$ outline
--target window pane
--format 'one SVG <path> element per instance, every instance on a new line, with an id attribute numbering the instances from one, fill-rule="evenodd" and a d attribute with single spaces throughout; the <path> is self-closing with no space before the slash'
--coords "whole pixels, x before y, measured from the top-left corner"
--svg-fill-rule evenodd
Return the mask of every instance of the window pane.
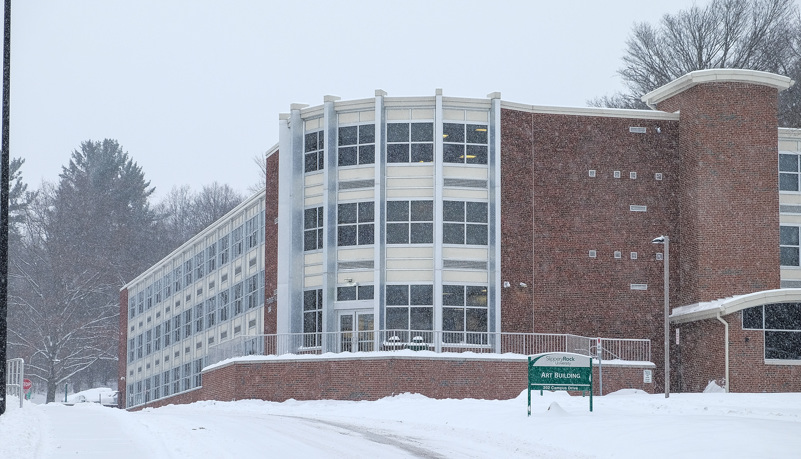
<path id="1" fill-rule="evenodd" d="M 458 201 L 443 201 L 443 220 L 451 222 L 465 222 L 465 203 Z"/>
<path id="2" fill-rule="evenodd" d="M 413 244 L 420 244 L 433 243 L 433 223 L 410 223 L 410 235 L 409 242 Z"/>
<path id="3" fill-rule="evenodd" d="M 450 163 L 464 163 L 464 145 L 456 144 L 444 144 L 443 157 L 443 162 Z"/>
<path id="4" fill-rule="evenodd" d="M 791 226 L 780 226 L 780 245 L 799 245 L 799 227 Z"/>
<path id="5" fill-rule="evenodd" d="M 409 142 L 409 123 L 387 123 L 387 142 Z"/>
<path id="6" fill-rule="evenodd" d="M 411 142 L 420 142 L 433 141 L 434 133 L 433 123 L 411 123 Z"/>
<path id="7" fill-rule="evenodd" d="M 487 332 L 487 309 L 466 309 L 466 331 L 471 332 Z"/>
<path id="8" fill-rule="evenodd" d="M 444 123 L 443 126 L 443 142 L 464 142 L 464 124 Z"/>
<path id="9" fill-rule="evenodd" d="M 304 328 L 304 333 L 313 333 L 317 331 L 316 322 L 316 312 L 307 312 L 303 314 Z"/>
<path id="10" fill-rule="evenodd" d="M 443 308 L 443 331 L 464 331 L 464 308 Z"/>
<path id="11" fill-rule="evenodd" d="M 375 149 L 374 145 L 359 146 L 359 164 L 373 164 L 375 161 Z"/>
<path id="12" fill-rule="evenodd" d="M 388 144 L 387 147 L 387 163 L 404 163 L 409 162 L 409 144 Z"/>
<path id="13" fill-rule="evenodd" d="M 317 208 L 304 209 L 304 229 L 316 228 L 317 224 Z"/>
<path id="14" fill-rule="evenodd" d="M 410 305 L 433 305 L 433 285 L 410 285 Z"/>
<path id="15" fill-rule="evenodd" d="M 475 225 L 468 224 L 466 227 L 466 244 L 471 245 L 487 245 L 488 241 L 488 229 L 487 225 Z"/>
<path id="16" fill-rule="evenodd" d="M 356 225 L 347 225 L 345 226 L 340 226 L 338 229 L 338 246 L 347 246 L 356 245 Z"/>
<path id="17" fill-rule="evenodd" d="M 361 223 L 374 221 L 374 202 L 362 202 L 358 204 L 358 221 Z"/>
<path id="18" fill-rule="evenodd" d="M 780 173 L 779 187 L 781 191 L 799 191 L 798 180 L 798 174 L 790 173 Z"/>
<path id="19" fill-rule="evenodd" d="M 359 143 L 361 144 L 370 143 L 374 143 L 375 139 L 375 125 L 371 124 L 368 124 L 359 126 Z"/>
<path id="20" fill-rule="evenodd" d="M 374 285 L 366 285 L 364 286 L 358 286 L 358 300 L 367 300 L 374 299 Z"/>
<path id="21" fill-rule="evenodd" d="M 488 219 L 488 204 L 483 202 L 466 202 L 466 222 L 487 223 Z"/>
<path id="22" fill-rule="evenodd" d="M 357 144 L 357 126 L 350 126 L 348 127 L 342 127 L 338 129 L 338 146 L 349 145 L 353 145 Z"/>
<path id="23" fill-rule="evenodd" d="M 443 226 L 443 243 L 448 244 L 465 244 L 464 231 L 464 224 L 454 224 L 445 223 Z"/>
<path id="24" fill-rule="evenodd" d="M 317 153 L 310 153 L 305 155 L 304 172 L 310 172 L 318 170 L 317 163 Z"/>
<path id="25" fill-rule="evenodd" d="M 386 305 L 409 305 L 408 290 L 408 285 L 386 285 Z"/>
<path id="26" fill-rule="evenodd" d="M 386 328 L 389 330 L 407 330 L 409 322 L 408 317 L 408 307 L 398 308 L 388 307 L 386 310 Z"/>
<path id="27" fill-rule="evenodd" d="M 772 359 L 797 360 L 801 359 L 801 332 L 787 332 L 765 331 L 765 359 Z"/>
<path id="28" fill-rule="evenodd" d="M 483 286 L 466 286 L 466 306 L 474 306 L 487 307 L 487 288 Z"/>
<path id="29" fill-rule="evenodd" d="M 313 250 L 317 249 L 317 230 L 304 231 L 304 250 Z"/>
<path id="30" fill-rule="evenodd" d="M 388 223 L 386 226 L 387 232 L 387 236 L 386 234 L 388 244 L 405 244 L 409 243 L 409 223 Z"/>
<path id="31" fill-rule="evenodd" d="M 469 164 L 487 164 L 487 159 L 488 155 L 487 151 L 487 146 L 479 145 L 466 145 L 466 162 Z"/>
<path id="32" fill-rule="evenodd" d="M 358 225 L 358 245 L 369 245 L 374 243 L 374 224 L 365 224 L 363 225 Z"/>
<path id="33" fill-rule="evenodd" d="M 355 285 L 351 287 L 337 287 L 337 301 L 352 301 L 357 299 L 357 290 Z"/>
<path id="34" fill-rule="evenodd" d="M 422 162 L 433 162 L 433 144 L 420 144 L 416 143 L 411 145 L 411 162 L 417 163 Z"/>
<path id="35" fill-rule="evenodd" d="M 488 131 L 486 125 L 472 125 L 468 124 L 466 127 L 467 138 L 466 139 L 467 143 L 488 144 Z"/>
<path id="36" fill-rule="evenodd" d="M 748 308 L 743 310 L 743 329 L 763 329 L 763 322 L 762 318 L 763 308 L 762 306 Z"/>
<path id="37" fill-rule="evenodd" d="M 353 146 L 347 147 L 340 147 L 338 150 L 338 166 L 351 166 L 357 164 L 357 147 Z"/>
<path id="38" fill-rule="evenodd" d="M 798 155 L 792 154 L 779 154 L 779 170 L 786 172 L 798 172 Z"/>
<path id="39" fill-rule="evenodd" d="M 410 221 L 433 221 L 433 201 L 412 201 L 410 204 L 411 211 L 410 214 Z"/>
<path id="40" fill-rule="evenodd" d="M 400 221 L 405 222 L 409 221 L 409 201 L 387 201 L 387 221 Z"/>
<path id="41" fill-rule="evenodd" d="M 780 250 L 781 266 L 799 266 L 799 248 L 795 247 L 781 247 Z"/>
<path id="42" fill-rule="evenodd" d="M 317 309 L 317 301 L 316 303 L 317 296 L 315 290 L 304 291 L 304 310 L 312 310 Z"/>
<path id="43" fill-rule="evenodd" d="M 443 305 L 448 306 L 464 306 L 464 286 L 456 285 L 443 285 Z"/>
<path id="44" fill-rule="evenodd" d="M 337 216 L 339 224 L 346 223 L 357 223 L 357 203 L 349 203 L 347 204 L 338 204 L 338 212 Z"/>
<path id="45" fill-rule="evenodd" d="M 425 308 L 416 307 L 414 308 L 410 308 L 410 330 L 433 330 L 433 308 L 429 307 Z"/>
<path id="46" fill-rule="evenodd" d="M 765 329 L 782 330 L 801 330 L 801 306 L 797 303 L 780 303 L 765 306 Z"/>
<path id="47" fill-rule="evenodd" d="M 317 132 L 313 133 L 309 133 L 305 135 L 305 152 L 308 152 L 317 150 Z"/>

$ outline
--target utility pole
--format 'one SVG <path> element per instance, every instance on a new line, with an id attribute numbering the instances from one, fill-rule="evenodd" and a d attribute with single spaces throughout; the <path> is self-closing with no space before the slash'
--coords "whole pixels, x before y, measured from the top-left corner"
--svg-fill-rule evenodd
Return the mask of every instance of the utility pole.
<path id="1" fill-rule="evenodd" d="M 0 160 L 2 171 L 0 175 L 0 415 L 4 414 L 6 407 L 6 392 L 7 328 L 8 294 L 8 240 L 9 218 L 9 119 L 10 97 L 10 50 L 11 28 L 11 0 L 5 0 L 4 7 L 3 81 L 2 108 L 2 151 Z"/>

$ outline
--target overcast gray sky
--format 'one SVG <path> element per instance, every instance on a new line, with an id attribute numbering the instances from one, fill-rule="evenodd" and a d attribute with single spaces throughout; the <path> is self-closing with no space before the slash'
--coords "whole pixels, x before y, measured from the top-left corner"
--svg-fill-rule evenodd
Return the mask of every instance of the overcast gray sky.
<path id="1" fill-rule="evenodd" d="M 538 105 L 585 106 L 586 100 L 623 89 L 617 73 L 630 29 L 635 21 L 657 22 L 661 16 L 693 5 L 693 0 L 520 1 L 343 1 L 71 0 L 15 0 L 12 7 L 12 43 L 11 156 L 25 158 L 24 179 L 35 189 L 43 180 L 55 181 L 72 152 L 84 140 L 116 139 L 144 171 L 160 198 L 174 186 L 188 184 L 196 190 L 216 180 L 242 191 L 259 180 L 253 158 L 277 143 L 278 115 L 295 102 L 319 105 L 329 93 L 349 100 L 374 96 L 374 89 L 384 89 L 391 96 L 433 95 L 438 87 L 448 96 L 481 97 L 499 90 L 504 100 Z"/>

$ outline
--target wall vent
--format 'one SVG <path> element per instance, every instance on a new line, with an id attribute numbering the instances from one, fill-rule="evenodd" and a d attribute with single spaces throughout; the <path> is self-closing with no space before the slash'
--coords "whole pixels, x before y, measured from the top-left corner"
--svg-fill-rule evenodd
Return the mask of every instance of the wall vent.
<path id="1" fill-rule="evenodd" d="M 633 290 L 647 290 L 648 286 L 647 284 L 630 284 L 630 289 Z"/>
<path id="2" fill-rule="evenodd" d="M 596 258 L 597 256 L 597 254 L 596 250 L 589 250 L 589 258 Z"/>
<path id="3" fill-rule="evenodd" d="M 486 189 L 488 188 L 488 184 L 487 180 L 472 179 L 450 178 L 444 178 L 444 186 L 449 187 L 456 187 L 471 188 Z"/>
<path id="4" fill-rule="evenodd" d="M 619 179 L 621 176 L 621 172 L 619 171 L 614 171 L 613 173 L 613 177 L 617 179 Z"/>
<path id="5" fill-rule="evenodd" d="M 446 259 L 443 262 L 443 268 L 458 269 L 481 270 L 487 270 L 487 261 L 464 260 L 460 260 Z"/>
<path id="6" fill-rule="evenodd" d="M 201 343 L 200 341 L 196 343 L 196 349 L 201 349 L 202 347 L 202 341 Z"/>
<path id="7" fill-rule="evenodd" d="M 636 260 L 638 257 L 638 253 L 636 252 L 630 252 L 630 259 L 632 260 Z"/>
<path id="8" fill-rule="evenodd" d="M 256 321 L 255 319 L 251 319 L 250 321 L 249 319 L 248 326 L 250 328 L 254 328 L 256 325 Z"/>
<path id="9" fill-rule="evenodd" d="M 339 190 L 346 190 L 357 189 L 370 188 L 374 187 L 375 180 L 371 179 L 361 180 L 343 181 L 339 182 L 338 186 Z"/>
<path id="10" fill-rule="evenodd" d="M 235 276 L 241 274 L 242 270 L 242 268 L 241 266 L 237 266 L 235 269 Z"/>
<path id="11" fill-rule="evenodd" d="M 340 270 L 367 269 L 374 269 L 374 260 L 358 260 L 356 261 L 342 261 L 337 263 L 337 268 Z"/>
<path id="12" fill-rule="evenodd" d="M 630 171 L 629 177 L 630 175 L 630 179 L 636 179 L 637 177 L 637 173 L 633 171 L 631 173 Z"/>
<path id="13" fill-rule="evenodd" d="M 227 331 L 222 331 L 220 335 L 220 337 L 221 341 L 226 339 L 227 337 Z"/>
<path id="14" fill-rule="evenodd" d="M 621 259 L 622 256 L 620 251 L 614 251 L 614 258 L 617 259 Z"/>
<path id="15" fill-rule="evenodd" d="M 238 325 L 234 327 L 234 333 L 235 335 L 241 333 L 241 325 Z"/>
<path id="16" fill-rule="evenodd" d="M 221 283 L 223 283 L 227 282 L 228 278 L 228 274 L 226 273 L 221 276 Z"/>
<path id="17" fill-rule="evenodd" d="M 632 133 L 634 133 L 643 134 L 647 132 L 647 128 L 645 127 L 640 127 L 630 126 L 629 128 L 629 132 Z"/>
<path id="18" fill-rule="evenodd" d="M 249 267 L 251 267 L 255 266 L 257 261 L 256 257 L 254 257 L 249 260 Z"/>
<path id="19" fill-rule="evenodd" d="M 589 170 L 588 175 L 589 173 L 589 177 L 593 178 L 596 177 L 596 170 Z"/>
<path id="20" fill-rule="evenodd" d="M 656 260 L 663 260 L 663 254 L 661 253 L 656 253 Z"/>
<path id="21" fill-rule="evenodd" d="M 663 174 L 661 173 L 655 173 L 655 180 L 660 181 L 663 179 Z"/>
<path id="22" fill-rule="evenodd" d="M 639 205 L 630 205 L 630 211 L 635 212 L 646 212 L 647 210 L 647 206 Z"/>
<path id="23" fill-rule="evenodd" d="M 210 281 L 208 285 L 208 289 L 214 289 L 215 287 L 215 281 Z"/>
<path id="24" fill-rule="evenodd" d="M 214 337 L 209 337 L 208 339 L 208 343 L 207 343 L 209 346 L 214 344 L 214 339 L 215 341 Z"/>

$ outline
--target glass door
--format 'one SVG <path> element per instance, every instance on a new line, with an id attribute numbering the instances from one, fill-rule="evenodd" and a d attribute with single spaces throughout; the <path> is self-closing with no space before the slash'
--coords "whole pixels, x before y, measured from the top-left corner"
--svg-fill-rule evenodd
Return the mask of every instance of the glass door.
<path id="1" fill-rule="evenodd" d="M 339 312 L 339 318 L 340 352 L 368 352 L 374 350 L 374 315 L 372 312 L 346 311 Z"/>

